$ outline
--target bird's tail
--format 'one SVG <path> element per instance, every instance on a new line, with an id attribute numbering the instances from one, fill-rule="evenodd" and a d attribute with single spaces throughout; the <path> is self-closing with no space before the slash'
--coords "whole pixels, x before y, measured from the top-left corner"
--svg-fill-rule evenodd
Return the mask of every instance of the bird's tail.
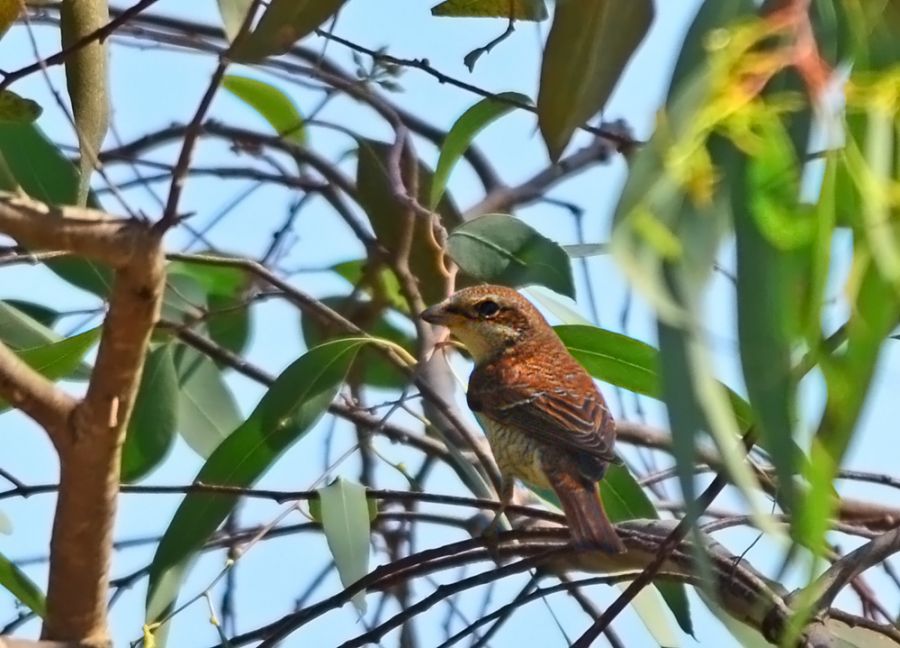
<path id="1" fill-rule="evenodd" d="M 568 483 L 553 484 L 554 489 L 562 505 L 572 536 L 574 544 L 580 549 L 599 549 L 607 553 L 614 554 L 625 552 L 625 547 L 607 516 L 603 507 L 596 484 L 579 480 L 576 486 L 572 478 L 563 480 Z"/>

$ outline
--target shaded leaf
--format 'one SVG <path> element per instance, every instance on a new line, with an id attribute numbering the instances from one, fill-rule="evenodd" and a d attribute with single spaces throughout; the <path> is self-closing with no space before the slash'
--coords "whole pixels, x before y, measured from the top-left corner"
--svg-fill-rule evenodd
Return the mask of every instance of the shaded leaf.
<path id="1" fill-rule="evenodd" d="M 0 91 L 0 122 L 20 122 L 29 123 L 34 121 L 42 114 L 42 107 L 36 102 L 30 99 L 24 98 L 13 92 L 8 90 Z M 0 7 L 2 7 L 2 0 L 0 0 Z"/>
<path id="2" fill-rule="evenodd" d="M 0 38 L 6 33 L 11 25 L 15 22 L 23 6 L 20 0 L 0 0 Z"/>
<path id="3" fill-rule="evenodd" d="M 563 245 L 562 247 L 571 258 L 581 258 L 607 254 L 609 251 L 608 244 L 602 243 L 595 244 L 581 244 Z"/>
<path id="4" fill-rule="evenodd" d="M 24 362 L 49 379 L 54 381 L 67 377 L 76 371 L 81 365 L 81 361 L 87 353 L 99 340 L 102 328 L 98 327 L 73 336 L 41 346 L 14 351 Z"/>
<path id="5" fill-rule="evenodd" d="M 463 17 L 480 17 L 513 18 L 526 21 L 541 21 L 546 19 L 548 15 L 544 0 L 492 0 L 446 0 L 431 8 L 432 16 Z"/>
<path id="6" fill-rule="evenodd" d="M 175 369 L 173 348 L 171 344 L 165 344 L 152 349 L 147 356 L 123 448 L 121 478 L 124 483 L 139 481 L 161 463 L 171 448 L 175 438 L 179 397 L 178 377 Z"/>
<path id="7" fill-rule="evenodd" d="M 227 37 L 229 42 L 233 42 L 239 33 L 249 11 L 253 4 L 253 0 L 217 0 L 219 11 L 222 18 L 223 28 Z"/>
<path id="8" fill-rule="evenodd" d="M 267 471 L 288 447 L 297 441 L 317 422 L 337 393 L 349 366 L 363 342 L 359 340 L 339 340 L 311 349 L 283 371 L 263 397 L 251 415 L 211 455 L 196 477 L 195 482 L 249 487 Z M 184 498 L 160 542 L 150 570 L 147 604 L 147 619 L 152 622 L 162 617 L 174 602 L 192 558 L 233 509 L 238 498 L 232 495 L 193 493 Z"/>
<path id="9" fill-rule="evenodd" d="M 306 142 L 306 133 L 303 120 L 293 101 L 282 91 L 269 83 L 256 79 L 234 75 L 226 75 L 223 80 L 223 87 L 252 108 L 269 123 L 278 135 L 303 146 Z"/>
<path id="10" fill-rule="evenodd" d="M 88 198 L 91 174 L 97 163 L 99 151 L 108 129 L 109 111 L 107 48 L 104 40 L 95 40 L 85 46 L 79 48 L 66 57 L 65 64 L 67 86 L 79 141 L 80 157 L 80 176 L 77 193 L 76 204 L 85 206 Z M 101 28 L 109 22 L 108 0 L 62 0 L 59 11 L 61 43 L 63 49 L 67 48 Z"/>
<path id="11" fill-rule="evenodd" d="M 46 613 L 46 607 L 44 595 L 35 583 L 29 579 L 27 575 L 0 553 L 0 585 L 11 593 L 23 604 L 40 617 L 44 617 Z"/>
<path id="12" fill-rule="evenodd" d="M 552 26 L 544 50 L 537 107 L 539 126 L 551 159 L 558 160 L 576 129 L 604 107 L 626 65 L 649 29 L 654 13 L 653 0 L 570 0 L 557 2 Z"/>
<path id="13" fill-rule="evenodd" d="M 321 521 L 328 545 L 334 558 L 342 584 L 347 587 L 368 573 L 368 567 L 370 551 L 370 513 L 365 488 L 360 484 L 345 480 L 339 477 L 326 487 L 318 489 Z M 362 591 L 353 596 L 352 601 L 360 614 L 366 614 L 366 592 Z"/>
<path id="14" fill-rule="evenodd" d="M 401 247 L 409 208 L 397 200 L 392 188 L 389 170 L 389 161 L 393 145 L 372 140 L 361 140 L 358 151 L 357 180 L 358 199 L 369 218 L 379 242 L 390 253 L 394 253 Z M 443 263 L 443 255 L 438 242 L 442 233 L 433 229 L 439 225 L 420 215 L 413 215 L 413 238 L 409 261 L 410 269 L 419 282 L 419 287 L 426 303 L 434 303 L 446 297 L 447 278 Z M 415 164 L 404 164 L 401 172 L 407 189 L 416 181 L 418 188 L 417 197 L 419 204 L 427 204 L 432 180 L 432 172 L 418 159 Z M 437 210 L 445 227 L 451 228 L 460 223 L 462 219 L 455 205 L 445 192 Z"/>
<path id="15" fill-rule="evenodd" d="M 322 303 L 330 307 L 373 336 L 394 342 L 414 355 L 416 346 L 416 342 L 413 336 L 390 321 L 387 316 L 391 311 L 371 302 L 339 296 L 332 296 L 319 299 Z M 388 361 L 384 356 L 373 349 L 364 348 L 360 351 L 349 372 L 349 382 L 360 382 L 374 387 L 400 389 L 408 383 L 408 377 Z M 319 345 L 326 341 L 340 337 L 346 333 L 342 329 L 325 329 L 320 322 L 302 312 L 300 318 L 303 338 L 308 349 Z"/>
<path id="16" fill-rule="evenodd" d="M 478 133 L 490 124 L 515 108 L 515 103 L 531 105 L 531 100 L 528 96 L 515 92 L 505 92 L 492 97 L 485 98 L 469 108 L 454 122 L 444 139 L 432 181 L 428 205 L 432 210 L 437 206 L 443 193 L 452 170 L 456 163 L 468 148 Z"/>
<path id="17" fill-rule="evenodd" d="M 14 349 L 21 349 L 41 346 L 60 341 L 62 337 L 44 324 L 38 321 L 15 305 L 12 300 L 0 301 L 0 341 Z"/>
<path id="18" fill-rule="evenodd" d="M 264 14 L 250 34 L 232 52 L 234 59 L 243 62 L 253 62 L 258 61 L 270 55 L 285 53 L 294 43 L 312 32 L 330 17 L 337 13 L 345 0 L 271 0 Z"/>
<path id="19" fill-rule="evenodd" d="M 401 292 L 399 281 L 393 271 L 384 265 L 380 265 L 377 271 L 367 276 L 368 259 L 361 259 L 336 264 L 330 268 L 354 286 L 358 286 L 375 299 L 384 301 L 390 306 L 400 312 L 408 313 L 409 307 Z"/>
<path id="20" fill-rule="evenodd" d="M 209 457 L 221 443 L 240 423 L 242 418 L 235 399 L 220 370 L 210 358 L 192 348 L 178 345 L 174 357 L 179 389 L 178 396 L 178 431 L 190 447 L 202 457 Z"/>
<path id="21" fill-rule="evenodd" d="M 60 313 L 54 309 L 38 304 L 22 300 L 12 299 L 5 300 L 5 303 L 23 313 L 40 324 L 45 327 L 52 327 L 55 322 L 60 318 Z"/>
<path id="22" fill-rule="evenodd" d="M 464 272 L 481 281 L 517 287 L 529 284 L 538 284 L 574 298 L 575 292 L 569 257 L 561 247 L 520 220 L 504 214 L 488 214 L 467 222 L 452 231 L 448 240 L 448 253 Z"/>
<path id="23" fill-rule="evenodd" d="M 33 124 L 16 124 L 0 122 L 0 152 L 20 188 L 37 200 L 53 205 L 73 205 L 77 200 L 79 176 L 75 168 L 53 143 L 48 140 L 40 129 Z M 52 271 L 74 285 L 87 291 L 102 296 L 109 292 L 112 274 L 107 268 L 79 258 L 59 258 L 44 262 Z M 9 191 L 17 189 L 5 181 L 0 173 L 0 188 Z M 100 206 L 92 195 L 88 204 L 95 207 Z"/>

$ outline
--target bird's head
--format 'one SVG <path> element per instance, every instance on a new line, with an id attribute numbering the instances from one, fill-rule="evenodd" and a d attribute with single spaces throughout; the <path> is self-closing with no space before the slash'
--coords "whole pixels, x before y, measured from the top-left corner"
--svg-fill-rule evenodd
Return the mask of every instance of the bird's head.
<path id="1" fill-rule="evenodd" d="M 493 285 L 482 285 L 459 290 L 445 300 L 423 311 L 419 317 L 430 323 L 446 326 L 459 341 L 463 343 L 477 363 L 497 356 L 525 343 L 542 337 L 552 330 L 535 307 L 515 290 L 506 287 Z"/>

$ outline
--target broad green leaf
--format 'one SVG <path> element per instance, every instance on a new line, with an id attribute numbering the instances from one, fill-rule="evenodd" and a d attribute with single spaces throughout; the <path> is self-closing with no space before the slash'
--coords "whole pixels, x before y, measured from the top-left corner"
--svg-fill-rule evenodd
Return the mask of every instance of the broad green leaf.
<path id="1" fill-rule="evenodd" d="M 252 32 L 239 45 L 232 53 L 234 60 L 242 62 L 257 62 L 270 55 L 285 53 L 299 40 L 309 34 L 340 10 L 345 0 L 271 0 L 265 12 Z"/>
<path id="2" fill-rule="evenodd" d="M 531 99 L 524 94 L 513 92 L 505 92 L 483 99 L 469 108 L 456 120 L 444 139 L 432 181 L 428 205 L 432 210 L 438 205 L 452 170 L 457 162 L 480 131 L 516 107 L 514 103 L 531 105 Z"/>
<path id="3" fill-rule="evenodd" d="M 432 16 L 512 18 L 525 21 L 541 21 L 546 19 L 548 14 L 544 0 L 446 0 L 431 8 Z"/>
<path id="4" fill-rule="evenodd" d="M 542 63 L 539 95 L 537 100 L 538 122 L 551 159 L 558 160 L 576 129 L 600 111 L 605 105 L 626 65 L 649 29 L 654 15 L 653 0 L 560 0 L 556 5 L 552 26 L 546 42 Z"/>
<path id="5" fill-rule="evenodd" d="M 303 146 L 306 142 L 306 132 L 303 119 L 292 100 L 281 90 L 270 84 L 260 80 L 236 75 L 226 75 L 223 80 L 223 87 L 252 108 L 270 124 L 277 134 L 285 139 Z"/>
<path id="6" fill-rule="evenodd" d="M 245 298 L 241 294 L 233 297 L 211 294 L 207 295 L 208 313 L 206 325 L 211 339 L 221 346 L 237 354 L 241 354 L 246 348 L 252 334 L 252 319 L 249 306 Z"/>
<path id="7" fill-rule="evenodd" d="M 563 325 L 555 327 L 555 331 L 570 352 L 595 378 L 637 393 L 655 398 L 660 398 L 659 368 L 659 352 L 648 344 L 627 336 L 593 326 L 575 325 Z"/>
<path id="8" fill-rule="evenodd" d="M 77 202 L 79 174 L 72 164 L 35 124 L 13 124 L 0 122 L 0 152 L 19 186 L 33 198 L 52 205 L 71 205 Z M 59 258 L 45 262 L 52 271 L 79 288 L 101 296 L 108 293 L 111 282 L 112 273 L 106 268 L 80 258 Z M 17 188 L 4 182 L 4 176 L 0 173 L 0 188 L 11 191 Z M 100 206 L 92 195 L 88 204 L 95 207 Z"/>
<path id="9" fill-rule="evenodd" d="M 397 199 L 392 186 L 389 166 L 393 144 L 369 140 L 361 140 L 358 148 L 357 186 L 359 203 L 365 211 L 380 244 L 390 253 L 395 253 L 402 244 L 410 210 Z M 447 275 L 444 265 L 443 254 L 438 243 L 440 232 L 435 230 L 437 223 L 419 214 L 412 214 L 413 238 L 409 261 L 410 269 L 419 282 L 419 287 L 426 303 L 436 303 L 446 296 Z M 402 165 L 402 177 L 406 189 L 415 183 L 418 187 L 417 199 L 420 204 L 427 204 L 432 178 L 430 170 L 420 161 L 406 163 Z M 460 214 L 450 197 L 445 193 L 436 211 L 440 214 L 443 225 L 449 229 L 462 222 Z"/>
<path id="10" fill-rule="evenodd" d="M 50 380 L 57 380 L 67 377 L 77 370 L 81 365 L 82 360 L 87 353 L 99 340 L 101 328 L 97 327 L 79 334 L 40 346 L 16 350 L 15 353 L 27 364 Z"/>
<path id="11" fill-rule="evenodd" d="M 209 458 L 195 478 L 195 482 L 250 487 L 274 464 L 284 451 L 305 435 L 320 418 L 339 390 L 347 370 L 364 342 L 358 339 L 332 341 L 310 350 L 284 370 L 269 389 L 247 420 L 228 436 Z M 238 500 L 237 496 L 195 493 L 186 496 L 177 510 L 159 545 L 151 566 L 147 599 L 147 619 L 152 622 L 163 617 L 173 604 L 193 557 L 229 514 Z"/>
<path id="12" fill-rule="evenodd" d="M 389 310 L 378 306 L 373 302 L 339 296 L 332 296 L 319 299 L 322 303 L 330 307 L 373 336 L 394 342 L 414 355 L 416 343 L 411 333 L 404 331 L 388 319 Z M 380 353 L 373 349 L 360 349 L 360 351 L 349 372 L 348 382 L 359 383 L 386 389 L 401 389 L 408 383 L 408 377 L 394 366 Z M 331 339 L 342 336 L 343 331 L 325 329 L 317 320 L 302 312 L 300 318 L 303 338 L 307 348 L 311 348 Z"/>
<path id="13" fill-rule="evenodd" d="M 60 313 L 56 310 L 43 305 L 27 301 L 14 299 L 3 300 L 7 305 L 11 306 L 40 324 L 45 327 L 51 327 L 57 322 L 60 317 Z M 3 323 L 0 323 L 1 328 Z"/>
<path id="14" fill-rule="evenodd" d="M 108 53 L 105 41 L 97 39 L 66 56 L 65 67 L 68 93 L 71 103 L 80 148 L 80 174 L 76 204 L 83 205 L 87 203 L 90 186 L 90 177 L 98 161 L 98 155 L 109 125 Z M 107 0 L 62 0 L 59 11 L 61 42 L 63 49 L 67 48 L 101 28 L 109 22 L 109 12 Z"/>
<path id="15" fill-rule="evenodd" d="M 42 110 L 41 106 L 36 102 L 30 99 L 24 98 L 13 92 L 8 90 L 4 90 L 0 92 L 0 122 L 18 122 L 29 123 L 34 121 L 40 117 Z M 2 0 L 0 0 L 0 7 L 2 7 Z"/>
<path id="16" fill-rule="evenodd" d="M 223 26 L 224 30 L 229 42 L 233 42 L 239 33 L 245 21 L 248 12 L 253 5 L 253 0 L 217 0 L 219 11 L 222 18 Z"/>
<path id="17" fill-rule="evenodd" d="M 36 584 L 28 578 L 26 574 L 0 553 L 0 585 L 11 593 L 23 604 L 40 617 L 44 617 L 46 613 L 45 597 Z"/>
<path id="18" fill-rule="evenodd" d="M 0 341 L 14 349 L 21 349 L 42 346 L 59 341 L 63 338 L 51 329 L 25 312 L 10 300 L 0 301 Z"/>
<path id="19" fill-rule="evenodd" d="M 370 549 L 370 520 L 366 490 L 362 485 L 339 478 L 326 487 L 318 489 L 322 527 L 337 568 L 342 584 L 347 587 L 368 573 Z M 365 614 L 366 608 L 365 591 L 353 595 L 352 602 L 360 614 Z"/>
<path id="20" fill-rule="evenodd" d="M 222 442 L 240 423 L 242 418 L 234 397 L 223 376 L 221 371 L 209 357 L 189 347 L 179 346 L 174 353 L 175 365 L 178 377 L 178 431 L 190 447 L 202 457 L 209 457 Z"/>
<path id="21" fill-rule="evenodd" d="M 140 385 L 129 424 L 122 455 L 121 481 L 127 483 L 139 481 L 160 464 L 169 452 L 175 439 L 179 398 L 178 377 L 175 368 L 172 344 L 163 344 L 150 351 L 145 362 Z"/>
<path id="22" fill-rule="evenodd" d="M 574 299 L 575 291 L 569 257 L 559 245 L 542 235 L 520 220 L 504 214 L 488 214 L 467 222 L 453 230 L 448 239 L 448 250 L 450 255 L 463 271 L 478 280 L 516 287 L 532 284 L 540 284 Z"/>
<path id="23" fill-rule="evenodd" d="M 198 282 L 205 293 L 228 296 L 237 294 L 246 288 L 248 281 L 248 277 L 246 271 L 239 267 L 181 260 L 168 263 L 167 268 L 167 274 L 188 276 Z M 202 252 L 199 256 L 215 256 L 228 259 L 221 254 L 214 254 L 210 252 Z"/>
<path id="24" fill-rule="evenodd" d="M 374 299 L 384 301 L 393 308 L 404 313 L 408 312 L 409 307 L 403 296 L 398 279 L 392 270 L 384 265 L 380 266 L 376 272 L 369 273 L 368 269 L 369 259 L 360 259 L 339 263 L 330 268 L 349 282 L 354 287 L 358 286 Z"/>

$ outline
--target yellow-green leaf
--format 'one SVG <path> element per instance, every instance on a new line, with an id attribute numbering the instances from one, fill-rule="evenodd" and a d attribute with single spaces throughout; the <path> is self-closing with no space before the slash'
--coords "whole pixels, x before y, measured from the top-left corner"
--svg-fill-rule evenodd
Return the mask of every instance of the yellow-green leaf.
<path id="1" fill-rule="evenodd" d="M 42 114 L 42 108 L 37 102 L 20 96 L 12 91 L 5 90 L 0 93 L 0 121 L 9 122 L 22 122 L 29 123 L 34 121 Z"/>
<path id="2" fill-rule="evenodd" d="M 368 572 L 370 532 L 370 514 L 365 488 L 359 484 L 338 478 L 328 486 L 318 490 L 319 497 L 321 521 L 328 545 L 334 558 L 342 584 L 346 587 L 358 580 Z M 352 601 L 361 615 L 366 612 L 365 591 L 360 591 L 353 596 Z"/>
<path id="3" fill-rule="evenodd" d="M 446 0 L 431 8 L 431 12 L 433 16 L 465 17 L 512 18 L 525 21 L 541 21 L 546 19 L 548 14 L 544 0 L 490 0 Z"/>
<path id="4" fill-rule="evenodd" d="M 297 41 L 310 33 L 339 11 L 345 0 L 272 0 L 256 27 L 232 52 L 233 59 L 244 62 L 254 62 L 271 55 L 284 53 Z"/>

